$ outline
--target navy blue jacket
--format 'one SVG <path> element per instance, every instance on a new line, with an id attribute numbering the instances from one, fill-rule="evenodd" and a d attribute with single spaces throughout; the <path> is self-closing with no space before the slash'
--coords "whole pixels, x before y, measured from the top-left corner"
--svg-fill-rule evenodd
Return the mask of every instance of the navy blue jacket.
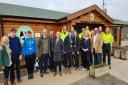
<path id="1" fill-rule="evenodd" d="M 9 36 L 9 44 L 11 51 L 12 49 L 12 54 L 20 54 L 21 52 L 21 46 L 20 39 L 17 37 L 11 38 L 13 37 Z"/>
<path id="2" fill-rule="evenodd" d="M 91 43 L 90 39 L 85 40 L 83 37 L 81 40 L 81 48 L 84 49 L 89 49 L 87 50 L 91 51 Z"/>
<path id="3" fill-rule="evenodd" d="M 69 41 L 71 41 L 69 36 L 67 36 L 64 41 L 64 52 L 73 52 L 73 47 L 74 49 L 73 45 L 74 44 Z M 72 41 L 73 43 L 73 39 L 72 37 Z"/>

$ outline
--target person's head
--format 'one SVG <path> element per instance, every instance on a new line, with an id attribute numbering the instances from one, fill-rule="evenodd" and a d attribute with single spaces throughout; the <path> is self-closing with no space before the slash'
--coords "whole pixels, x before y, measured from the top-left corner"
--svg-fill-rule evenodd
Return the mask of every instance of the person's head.
<path id="1" fill-rule="evenodd" d="M 71 30 L 68 31 L 69 36 L 73 35 L 72 34 Z"/>
<path id="2" fill-rule="evenodd" d="M 98 30 L 100 32 L 102 32 L 102 27 L 100 26 Z"/>
<path id="3" fill-rule="evenodd" d="M 43 36 L 47 36 L 47 29 L 43 29 Z"/>
<path id="4" fill-rule="evenodd" d="M 75 29 L 74 34 L 76 37 L 77 35 L 77 31 Z"/>
<path id="5" fill-rule="evenodd" d="M 64 25 L 62 29 L 64 32 L 67 32 L 67 27 Z"/>
<path id="6" fill-rule="evenodd" d="M 15 37 L 16 35 L 17 30 L 14 28 L 12 28 L 11 31 L 11 37 Z"/>
<path id="7" fill-rule="evenodd" d="M 89 32 L 85 31 L 84 33 L 84 37 L 87 37 L 85 38 L 89 37 Z"/>
<path id="8" fill-rule="evenodd" d="M 27 31 L 27 38 L 32 38 L 32 32 L 31 31 Z"/>
<path id="9" fill-rule="evenodd" d="M 86 28 L 82 28 L 82 32 L 83 34 L 86 30 Z"/>
<path id="10" fill-rule="evenodd" d="M 58 30 L 56 33 L 56 37 L 59 38 L 60 38 L 60 32 Z"/>
<path id="11" fill-rule="evenodd" d="M 54 36 L 54 31 L 50 31 L 50 36 Z"/>
<path id="12" fill-rule="evenodd" d="M 90 27 L 86 26 L 86 30 L 89 30 L 89 28 Z"/>
<path id="13" fill-rule="evenodd" d="M 106 28 L 105 32 L 108 33 L 110 32 L 110 29 L 108 28 Z"/>
<path id="14" fill-rule="evenodd" d="M 98 32 L 98 28 L 95 27 L 94 30 L 94 34 L 97 34 Z"/>
<path id="15" fill-rule="evenodd" d="M 71 32 L 74 33 L 74 30 L 75 32 L 73 25 L 71 28 Z"/>
<path id="16" fill-rule="evenodd" d="M 9 44 L 9 40 L 7 36 L 3 36 L 1 40 L 1 45 L 7 46 Z"/>

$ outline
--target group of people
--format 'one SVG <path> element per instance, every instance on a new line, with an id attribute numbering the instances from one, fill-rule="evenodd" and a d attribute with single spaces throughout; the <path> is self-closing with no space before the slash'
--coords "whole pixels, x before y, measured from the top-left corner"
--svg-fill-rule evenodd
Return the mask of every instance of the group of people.
<path id="1" fill-rule="evenodd" d="M 22 55 L 24 58 L 26 65 L 28 76 L 28 80 L 33 79 L 34 77 L 33 72 L 34 74 L 35 61 L 38 60 L 39 67 L 40 73 L 40 77 L 44 77 L 44 74 L 49 74 L 48 68 L 49 70 L 54 72 L 53 75 L 54 76 L 58 75 L 57 74 L 57 70 L 59 70 L 59 75 L 62 76 L 62 66 L 65 68 L 64 71 L 65 74 L 72 73 L 72 67 L 74 67 L 74 71 L 75 70 L 79 71 L 79 67 L 82 65 L 83 66 L 83 70 L 87 69 L 89 71 L 92 64 L 96 65 L 102 63 L 106 63 L 106 57 L 107 55 L 109 68 L 111 69 L 111 59 L 110 55 L 113 41 L 113 37 L 109 29 L 110 28 L 106 28 L 104 33 L 101 26 L 97 28 L 97 27 L 90 31 L 88 27 L 84 28 L 82 28 L 82 31 L 79 35 L 77 32 L 73 27 L 69 30 L 67 31 L 66 25 L 65 27 L 64 25 L 61 32 L 57 31 L 54 37 L 54 31 L 50 31 L 49 36 L 47 30 L 48 29 L 43 29 L 42 35 L 43 36 L 39 38 L 37 42 L 36 41 L 34 37 L 32 37 L 32 33 L 31 31 L 27 31 L 27 36 L 24 40 L 23 46 L 22 44 L 21 46 L 20 40 L 16 35 L 17 30 L 15 28 L 11 29 L 11 34 L 8 38 L 8 36 L 3 36 L 1 40 L 0 51 L 0 65 L 4 70 L 4 85 L 8 85 L 8 80 L 10 76 L 11 85 L 15 85 L 15 69 L 16 71 L 16 77 L 18 82 L 22 82 L 20 74 L 20 56 Z M 56 68 L 59 67 L 59 69 Z"/>

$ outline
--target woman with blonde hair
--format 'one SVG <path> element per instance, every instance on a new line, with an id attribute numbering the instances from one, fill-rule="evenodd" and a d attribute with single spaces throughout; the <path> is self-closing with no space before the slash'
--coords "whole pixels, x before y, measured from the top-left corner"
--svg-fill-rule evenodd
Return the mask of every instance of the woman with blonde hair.
<path id="1" fill-rule="evenodd" d="M 83 38 L 81 40 L 81 46 L 83 53 L 84 65 L 84 69 L 87 68 L 87 70 L 90 70 L 90 58 L 91 46 L 91 42 L 89 36 L 89 34 L 86 30 L 83 35 Z"/>
<path id="2" fill-rule="evenodd" d="M 9 47 L 9 40 L 7 36 L 3 36 L 1 40 L 0 51 L 0 67 L 4 68 L 4 85 L 8 85 L 8 80 L 10 72 L 11 64 L 12 64 L 11 59 L 11 52 L 12 52 L 10 48 Z M 11 85 L 15 85 L 13 81 L 13 84 L 11 81 Z"/>

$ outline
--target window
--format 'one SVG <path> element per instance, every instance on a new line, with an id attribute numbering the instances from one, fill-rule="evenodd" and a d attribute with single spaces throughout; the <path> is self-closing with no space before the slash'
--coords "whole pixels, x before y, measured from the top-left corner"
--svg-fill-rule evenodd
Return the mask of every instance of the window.
<path id="1" fill-rule="evenodd" d="M 117 28 L 112 28 L 112 34 L 115 42 L 116 40 L 117 42 Z"/>

